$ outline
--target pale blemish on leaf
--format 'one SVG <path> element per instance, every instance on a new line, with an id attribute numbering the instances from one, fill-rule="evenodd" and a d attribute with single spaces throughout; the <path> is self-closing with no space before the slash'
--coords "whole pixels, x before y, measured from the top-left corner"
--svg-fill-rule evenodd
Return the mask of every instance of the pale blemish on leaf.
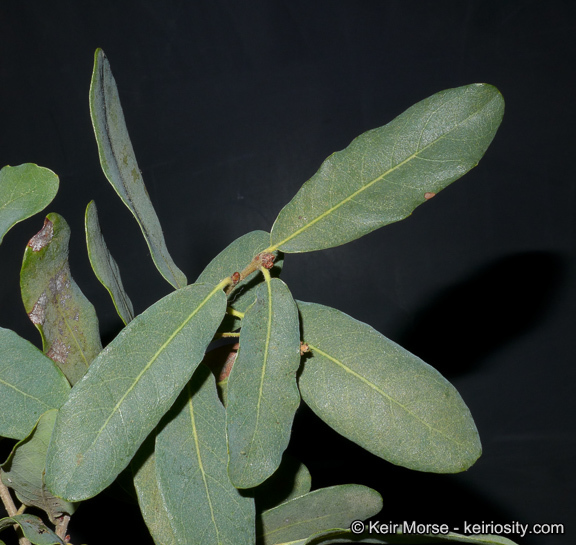
<path id="1" fill-rule="evenodd" d="M 424 196 L 426 200 L 428 200 L 432 198 L 437 194 L 433 192 L 426 192 Z"/>
<path id="2" fill-rule="evenodd" d="M 46 217 L 43 227 L 37 234 L 32 237 L 28 243 L 28 246 L 35 252 L 39 251 L 50 243 L 52 239 L 53 235 L 53 223 Z"/>
<path id="3" fill-rule="evenodd" d="M 47 298 L 45 292 L 43 292 L 34 306 L 32 311 L 28 315 L 30 320 L 36 325 L 41 325 L 45 322 L 46 308 Z"/>
<path id="4" fill-rule="evenodd" d="M 67 359 L 70 352 L 70 346 L 65 344 L 58 337 L 53 343 L 49 350 L 46 352 L 46 356 L 58 363 L 65 363 Z"/>

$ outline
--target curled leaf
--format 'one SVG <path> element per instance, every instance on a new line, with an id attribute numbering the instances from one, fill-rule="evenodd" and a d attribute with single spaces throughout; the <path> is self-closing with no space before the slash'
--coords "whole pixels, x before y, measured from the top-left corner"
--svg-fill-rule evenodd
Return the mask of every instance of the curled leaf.
<path id="1" fill-rule="evenodd" d="M 21 291 L 25 309 L 30 319 L 41 333 L 44 351 L 60 368 L 72 384 L 78 381 L 85 373 L 91 362 L 102 349 L 97 317 L 93 306 L 83 294 L 71 275 L 68 258 L 69 251 L 70 229 L 63 217 L 52 212 L 46 218 L 43 228 L 31 239 L 26 248 L 21 271 Z"/>

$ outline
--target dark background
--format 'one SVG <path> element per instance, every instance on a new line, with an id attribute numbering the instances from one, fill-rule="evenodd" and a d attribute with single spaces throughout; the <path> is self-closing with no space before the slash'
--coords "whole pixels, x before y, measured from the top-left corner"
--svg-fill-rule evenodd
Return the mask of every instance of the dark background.
<path id="1" fill-rule="evenodd" d="M 174 259 L 192 282 L 211 258 L 235 238 L 254 229 L 269 230 L 277 214 L 329 154 L 346 146 L 357 134 L 386 123 L 414 103 L 442 89 L 483 81 L 499 87 L 507 103 L 503 124 L 480 166 L 409 217 L 341 248 L 287 257 L 283 276 L 296 298 L 331 305 L 373 326 L 435 366 L 455 384 L 476 418 L 485 454 L 467 473 L 452 476 L 422 474 L 395 467 L 340 439 L 304 409 L 298 415 L 291 451 L 309 465 L 316 487 L 354 481 L 371 486 L 384 494 L 383 521 L 486 522 L 565 523 L 566 536 L 508 536 L 527 545 L 563 543 L 574 539 L 576 441 L 574 431 L 576 245 L 574 153 L 576 1 L 561 1 L 267 0 L 163 0 L 3 1 L 0 7 L 0 164 L 33 162 L 54 170 L 61 178 L 61 191 L 47 211 L 61 212 L 72 227 L 71 267 L 74 277 L 98 311 L 103 339 L 108 343 L 122 325 L 106 293 L 91 273 L 84 246 L 83 217 L 86 204 L 95 198 L 107 242 L 122 270 L 124 283 L 139 312 L 172 290 L 155 269 L 135 221 L 101 174 L 88 109 L 88 93 L 95 47 L 102 47 L 111 62 L 135 151 Z M 38 335 L 24 313 L 18 292 L 19 263 L 26 241 L 42 227 L 42 214 L 13 228 L 0 249 L 0 323 L 39 343 Z M 70 526 L 74 543 L 141 539 L 142 525 L 125 504 L 102 495 L 81 508 Z"/>

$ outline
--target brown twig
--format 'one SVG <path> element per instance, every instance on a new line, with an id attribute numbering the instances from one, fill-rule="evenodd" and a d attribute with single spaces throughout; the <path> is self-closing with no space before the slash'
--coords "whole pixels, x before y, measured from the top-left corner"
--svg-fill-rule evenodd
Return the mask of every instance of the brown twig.
<path id="1" fill-rule="evenodd" d="M 12 517 L 20 513 L 20 510 L 16 508 L 13 500 L 9 490 L 0 477 L 0 497 L 9 517 Z M 19 525 L 15 524 L 14 527 L 19 537 L 19 545 L 31 545 L 30 541 L 22 534 L 22 531 Z"/>

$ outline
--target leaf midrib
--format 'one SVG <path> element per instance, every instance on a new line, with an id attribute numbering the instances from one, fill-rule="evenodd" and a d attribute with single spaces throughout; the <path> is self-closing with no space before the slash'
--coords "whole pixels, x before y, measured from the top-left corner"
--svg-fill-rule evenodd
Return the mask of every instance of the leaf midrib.
<path id="1" fill-rule="evenodd" d="M 424 151 L 446 138 L 448 135 L 475 116 L 483 109 L 487 107 L 496 98 L 492 98 L 490 101 L 486 102 L 483 106 L 454 126 L 440 137 L 434 140 L 424 147 L 415 152 L 399 163 L 371 181 L 364 185 L 353 193 L 294 232 L 283 240 L 271 246 L 265 251 L 270 252 L 275 251 L 285 244 L 340 208 L 340 207 L 349 202 L 364 191 L 385 178 L 392 173 L 414 159 Z M 444 106 L 450 102 L 448 101 L 441 106 Z M 458 100 L 457 96 L 452 101 Z"/>
<path id="2" fill-rule="evenodd" d="M 84 451 L 85 454 L 91 450 L 112 418 L 117 412 L 126 398 L 133 390 L 139 382 L 142 377 L 154 363 L 159 356 L 186 325 L 222 287 L 225 281 L 223 281 L 216 286 L 209 294 L 168 338 L 156 352 L 137 376 L 129 387 L 116 404 L 103 424 L 96 433 L 92 442 Z M 82 464 L 78 464 L 72 475 L 75 473 Z M 69 482 L 74 481 L 71 475 Z"/>
<path id="3" fill-rule="evenodd" d="M 338 359 L 332 356 L 310 343 L 307 343 L 313 353 L 316 352 L 339 366 L 346 372 L 364 383 L 391 402 L 399 407 L 416 420 L 428 428 L 430 432 L 438 434 L 450 442 L 462 447 L 465 446 L 464 445 L 440 430 L 431 426 L 431 425 L 414 413 L 404 405 L 381 389 L 375 384 L 353 370 Z"/>

